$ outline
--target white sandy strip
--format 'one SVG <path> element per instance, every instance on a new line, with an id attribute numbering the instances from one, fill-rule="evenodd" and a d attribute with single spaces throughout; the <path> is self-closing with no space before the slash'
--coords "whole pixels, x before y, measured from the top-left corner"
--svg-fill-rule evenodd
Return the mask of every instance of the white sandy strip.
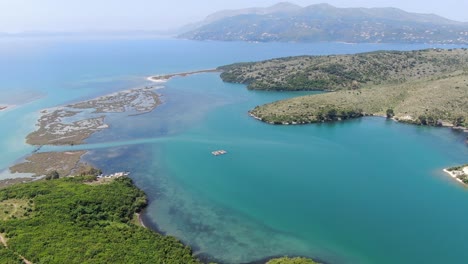
<path id="1" fill-rule="evenodd" d="M 13 109 L 13 108 L 17 106 L 15 105 L 0 105 L 0 111 L 4 111 Z"/>
<path id="2" fill-rule="evenodd" d="M 147 80 L 155 83 L 164 83 L 168 81 L 168 79 L 157 79 L 153 78 L 158 76 L 156 76 L 151 76 L 147 78 Z"/>
<path id="3" fill-rule="evenodd" d="M 455 174 L 450 171 L 446 170 L 448 169 L 443 169 L 443 171 L 450 175 L 452 177 L 459 182 L 463 184 L 464 184 L 463 181 L 458 178 L 457 177 Z"/>

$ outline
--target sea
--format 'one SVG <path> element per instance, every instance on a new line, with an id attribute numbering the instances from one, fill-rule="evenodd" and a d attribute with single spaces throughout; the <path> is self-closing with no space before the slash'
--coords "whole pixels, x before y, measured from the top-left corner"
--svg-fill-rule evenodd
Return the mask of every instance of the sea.
<path id="1" fill-rule="evenodd" d="M 457 46 L 410 44 L 280 43 L 262 43 L 198 41 L 152 38 L 107 38 L 49 37 L 11 38 L 0 38 L 0 105 L 14 105 L 0 114 L 0 179 L 25 176 L 9 174 L 8 167 L 23 160 L 36 149 L 25 143 L 25 136 L 34 130 L 41 110 L 59 106 L 137 87 L 155 85 L 163 103 L 152 112 L 141 115 L 112 114 L 105 117 L 110 128 L 97 133 L 78 146 L 45 146 L 40 151 L 89 150 L 83 159 L 107 173 L 128 170 L 135 184 L 148 194 L 149 204 L 142 217 L 146 225 L 158 232 L 176 237 L 192 248 L 196 256 L 203 260 L 221 263 L 253 263 L 276 256 L 305 256 L 329 264 L 452 263 L 466 263 L 468 259 L 468 189 L 443 173 L 442 168 L 467 163 L 468 157 L 466 134 L 447 128 L 424 127 L 393 122 L 380 117 L 370 117 L 334 123 L 288 126 L 278 126 L 262 123 L 248 116 L 248 110 L 259 105 L 287 98 L 320 92 L 281 92 L 249 91 L 245 85 L 224 83 L 218 73 L 206 73 L 174 78 L 165 83 L 152 84 L 146 78 L 151 75 L 208 69 L 231 63 L 263 60 L 278 57 L 304 55 L 348 54 L 380 50 L 410 50 L 432 48 L 453 48 Z M 226 155 L 214 156 L 210 152 L 222 149 L 228 151 Z"/>

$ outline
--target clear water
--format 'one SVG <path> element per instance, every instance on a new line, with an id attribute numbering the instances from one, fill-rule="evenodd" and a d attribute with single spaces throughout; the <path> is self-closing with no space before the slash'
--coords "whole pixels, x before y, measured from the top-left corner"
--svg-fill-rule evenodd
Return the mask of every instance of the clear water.
<path id="1" fill-rule="evenodd" d="M 171 80 L 160 90 L 164 103 L 152 113 L 130 117 L 123 114 L 110 115 L 107 119 L 112 128 L 94 135 L 84 146 L 77 146 L 71 149 L 91 149 L 85 159 L 108 171 L 130 170 L 135 183 L 147 193 L 151 202 L 145 216 L 147 223 L 165 233 L 176 236 L 192 246 L 199 256 L 228 263 L 248 262 L 275 255 L 302 255 L 317 258 L 330 263 L 463 263 L 468 257 L 468 231 L 463 224 L 468 220 L 468 210 L 463 209 L 468 199 L 467 190 L 440 172 L 443 167 L 466 162 L 468 153 L 463 134 L 441 128 L 427 128 L 395 123 L 381 118 L 368 118 L 332 124 L 297 126 L 270 126 L 248 117 L 247 111 L 256 105 L 306 93 L 253 92 L 240 85 L 222 83 L 217 74 L 202 74 Z M 0 44 L 0 69 L 7 74 L 0 76 L 0 103 L 12 103 L 21 105 L 9 111 L 0 113 L 0 147 L 8 151 L 0 153 L 0 168 L 4 168 L 33 150 L 22 142 L 25 135 L 31 130 L 40 109 L 92 97 L 114 91 L 146 84 L 144 77 L 150 74 L 209 68 L 228 63 L 304 54 L 351 53 L 384 49 L 415 49 L 429 46 L 391 45 L 352 45 L 332 43 L 312 44 L 274 44 L 199 42 L 173 40 L 36 40 L 10 49 L 16 41 L 5 41 Z M 224 148 L 230 153 L 217 157 L 211 156 L 210 151 Z M 67 150 L 71 147 L 47 147 L 43 150 Z"/>

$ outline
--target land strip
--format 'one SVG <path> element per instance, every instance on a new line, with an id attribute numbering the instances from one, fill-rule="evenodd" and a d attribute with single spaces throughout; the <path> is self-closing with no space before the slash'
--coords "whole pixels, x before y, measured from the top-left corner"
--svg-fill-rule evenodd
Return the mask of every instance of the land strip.
<path id="1" fill-rule="evenodd" d="M 158 95 L 154 91 L 154 86 L 123 91 L 100 97 L 90 100 L 48 110 L 42 110 L 42 115 L 38 121 L 38 129 L 27 136 L 27 143 L 33 145 L 73 145 L 80 144 L 91 135 L 109 127 L 105 122 L 106 113 L 121 113 L 128 112 L 141 114 L 153 111 L 161 102 Z M 85 113 L 89 113 L 84 117 Z"/>
<path id="2" fill-rule="evenodd" d="M 446 173 L 461 183 L 468 185 L 468 164 L 466 164 L 464 165 L 458 166 L 445 169 L 444 170 L 445 174 Z"/>
<path id="3" fill-rule="evenodd" d="M 149 81 L 156 82 L 164 82 L 172 78 L 177 77 L 185 77 L 191 75 L 203 73 L 218 72 L 222 71 L 218 69 L 207 69 L 205 70 L 191 71 L 187 72 L 177 73 L 161 75 L 157 75 L 149 77 L 148 78 Z"/>
<path id="4" fill-rule="evenodd" d="M 58 172 L 59 176 L 67 176 L 77 174 L 84 170 L 86 170 L 88 166 L 81 162 L 81 157 L 87 152 L 83 151 L 77 151 L 73 152 L 52 152 L 36 153 L 26 158 L 26 160 L 9 168 L 12 173 L 30 173 L 36 176 L 44 176 L 54 171 Z"/>

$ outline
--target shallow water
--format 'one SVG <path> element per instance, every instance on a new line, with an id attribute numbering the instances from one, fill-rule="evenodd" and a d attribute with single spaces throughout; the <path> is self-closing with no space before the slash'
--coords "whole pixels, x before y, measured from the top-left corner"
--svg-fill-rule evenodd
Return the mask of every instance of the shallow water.
<path id="1" fill-rule="evenodd" d="M 248 262 L 274 255 L 304 255 L 335 263 L 462 263 L 467 259 L 468 231 L 462 224 L 468 220 L 468 211 L 461 208 L 468 200 L 468 190 L 440 172 L 445 167 L 466 162 L 468 151 L 462 134 L 443 128 L 428 128 L 396 123 L 380 118 L 366 118 L 332 124 L 293 126 L 274 126 L 265 124 L 248 117 L 247 111 L 257 105 L 306 93 L 249 92 L 243 85 L 224 84 L 215 73 L 172 79 L 160 91 L 164 103 L 151 113 L 131 117 L 125 114 L 112 114 L 106 120 L 112 128 L 95 134 L 84 146 L 66 147 L 44 147 L 42 151 L 52 150 L 91 149 L 85 159 L 109 172 L 130 170 L 135 183 L 147 193 L 151 202 L 144 217 L 147 223 L 165 233 L 176 236 L 192 246 L 198 255 L 228 263 Z M 31 129 L 40 109 L 147 84 L 143 77 L 155 73 L 166 73 L 209 68 L 232 62 L 263 59 L 279 56 L 306 54 L 349 53 L 382 49 L 410 49 L 424 46 L 392 45 L 300 44 L 274 44 L 195 42 L 174 40 L 54 41 L 41 40 L 37 45 L 24 45 L 25 52 L 11 55 L 12 67 L 2 60 L 0 68 L 11 75 L 0 77 L 0 103 L 8 103 L 8 86 L 28 95 L 30 89 L 44 97 L 7 112 L 0 113 L 1 135 L 0 147 L 8 150 L 0 154 L 0 168 L 4 168 L 33 150 L 21 142 Z M 215 157 L 209 152 L 225 148 L 229 154 Z M 6 50 L 7 43 L 0 43 L 0 50 Z M 39 65 L 43 65 L 39 74 L 33 70 Z M 31 78 L 22 78 L 21 70 Z"/>

